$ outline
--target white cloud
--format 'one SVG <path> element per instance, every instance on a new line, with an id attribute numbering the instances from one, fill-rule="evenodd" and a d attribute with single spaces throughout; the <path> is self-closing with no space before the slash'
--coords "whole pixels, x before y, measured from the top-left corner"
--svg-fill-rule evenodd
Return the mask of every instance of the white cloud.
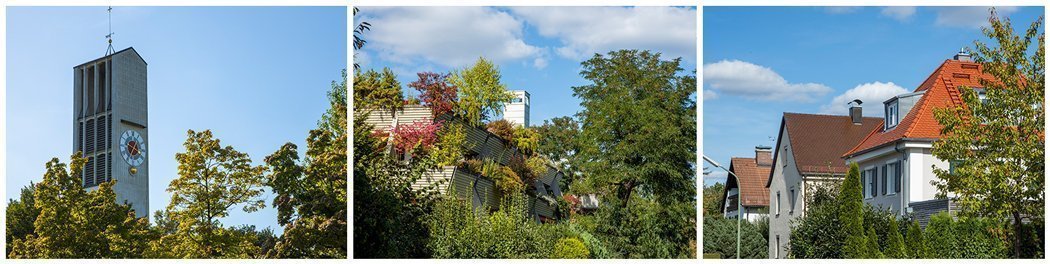
<path id="1" fill-rule="evenodd" d="M 908 91 L 892 82 L 885 83 L 881 82 L 872 82 L 859 85 L 835 97 L 827 104 L 821 107 L 821 112 L 827 114 L 833 114 L 844 115 L 848 114 L 848 103 L 855 99 L 860 99 L 863 103 L 863 116 L 883 117 L 884 115 L 882 104 L 887 99 L 901 94 L 908 93 Z"/>
<path id="2" fill-rule="evenodd" d="M 696 10 L 688 8 L 664 7 L 513 7 L 512 12 L 519 16 L 530 25 L 535 26 L 540 35 L 550 38 L 558 38 L 563 46 L 555 48 L 555 52 L 563 57 L 578 60 L 590 57 L 595 53 L 605 54 L 610 51 L 622 49 L 646 49 L 662 52 L 664 58 L 682 57 L 688 61 L 695 61 L 697 40 L 696 17 Z"/>
<path id="3" fill-rule="evenodd" d="M 860 10 L 862 8 L 858 6 L 832 6 L 830 7 L 825 7 L 824 10 L 829 13 L 834 14 L 843 14 L 852 13 Z"/>
<path id="4" fill-rule="evenodd" d="M 537 69 L 541 69 L 545 68 L 548 64 L 548 62 L 546 58 L 542 57 L 538 57 L 534 59 L 533 64 Z"/>
<path id="5" fill-rule="evenodd" d="M 529 59 L 540 55 L 542 48 L 527 44 L 523 38 L 523 22 L 506 12 L 486 7 L 361 7 L 361 20 L 370 22 L 373 28 L 364 35 L 369 44 L 363 49 L 374 51 L 380 59 L 402 64 L 432 63 L 452 67 L 461 67 L 471 64 L 480 56 L 498 62 Z"/>
<path id="6" fill-rule="evenodd" d="M 706 88 L 703 92 L 703 100 L 711 100 L 716 99 L 718 98 L 718 94 L 711 90 L 707 89 Z"/>
<path id="7" fill-rule="evenodd" d="M 885 16 L 887 16 L 899 21 L 906 21 L 912 17 L 916 12 L 917 8 L 913 6 L 892 6 L 890 7 L 884 7 L 880 13 Z"/>
<path id="8" fill-rule="evenodd" d="M 833 90 L 823 84 L 813 83 L 790 83 L 772 69 L 750 63 L 737 60 L 724 60 L 714 63 L 703 65 L 703 80 L 709 87 L 717 92 L 741 96 L 746 98 L 773 101 L 794 101 L 811 102 Z"/>
<path id="9" fill-rule="evenodd" d="M 989 25 L 988 20 L 990 13 L 990 7 L 980 7 L 968 6 L 966 7 L 940 7 L 936 8 L 936 17 L 935 24 L 939 26 L 965 27 L 978 28 Z M 1006 16 L 1019 10 L 1019 7 L 996 7 L 999 16 Z"/>

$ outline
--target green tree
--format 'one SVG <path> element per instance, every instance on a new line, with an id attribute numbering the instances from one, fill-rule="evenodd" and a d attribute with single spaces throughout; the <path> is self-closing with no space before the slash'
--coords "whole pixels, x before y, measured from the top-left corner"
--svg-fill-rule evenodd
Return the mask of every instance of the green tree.
<path id="1" fill-rule="evenodd" d="M 680 58 L 667 61 L 660 59 L 660 54 L 647 51 L 621 50 L 610 52 L 607 56 L 599 54 L 582 63 L 581 76 L 591 84 L 573 87 L 575 97 L 580 98 L 583 109 L 577 115 L 582 126 L 578 139 L 582 148 L 577 159 L 583 161 L 580 168 L 594 192 L 602 195 L 603 203 L 597 215 L 601 224 L 597 231 L 609 241 L 613 250 L 627 257 L 645 257 L 654 258 L 687 257 L 695 254 L 689 246 L 695 239 L 696 211 L 695 170 L 696 140 L 696 117 L 694 95 L 696 90 L 695 75 L 681 75 Z M 694 208 L 687 212 L 679 208 Z"/>
<path id="2" fill-rule="evenodd" d="M 703 249 L 703 253 L 718 253 L 722 258 L 731 259 L 736 258 L 736 235 L 737 221 L 734 219 L 727 219 L 720 216 L 716 217 L 708 216 L 704 218 L 703 229 L 704 234 Z M 763 259 L 768 258 L 768 241 L 762 236 L 760 229 L 749 221 L 745 221 L 741 223 L 741 242 L 740 251 L 742 259 Z"/>
<path id="3" fill-rule="evenodd" d="M 935 116 L 942 126 L 940 140 L 934 142 L 933 153 L 938 159 L 954 161 L 954 169 L 933 169 L 938 179 L 935 183 L 942 194 L 950 193 L 956 196 L 960 205 L 965 208 L 964 215 L 1013 220 L 1013 257 L 1021 257 L 1023 222 L 1029 219 L 1035 222 L 1043 222 L 1045 198 L 1044 130 L 1045 120 L 1044 101 L 1045 81 L 1044 33 L 1040 33 L 1043 22 L 1042 18 L 1032 23 L 1022 36 L 1016 36 L 1009 20 L 1001 20 L 993 9 L 989 18 L 990 26 L 982 31 L 993 42 L 988 44 L 975 40 L 974 60 L 982 64 L 982 70 L 992 76 L 993 80 L 980 80 L 987 100 L 983 100 L 973 88 L 962 88 L 962 99 L 965 105 L 935 110 Z M 1033 48 L 1033 40 L 1038 42 Z"/>
<path id="4" fill-rule="evenodd" d="M 576 139 L 580 132 L 579 123 L 569 116 L 565 116 L 545 120 L 541 126 L 535 127 L 536 132 L 539 136 L 536 152 L 547 157 L 553 161 L 564 174 L 559 183 L 560 187 L 563 191 L 569 191 L 572 185 L 577 179 L 578 161 L 574 156 L 580 152 L 580 147 Z"/>
<path id="5" fill-rule="evenodd" d="M 793 220 L 790 238 L 789 257 L 803 259 L 837 259 L 844 258 L 843 245 L 847 235 L 843 230 L 838 211 L 837 195 L 835 188 L 818 187 L 806 201 L 807 209 L 804 217 Z"/>
<path id="6" fill-rule="evenodd" d="M 234 206 L 243 205 L 242 210 L 246 212 L 253 212 L 265 206 L 263 200 L 259 199 L 263 187 L 265 167 L 252 165 L 248 154 L 237 151 L 231 146 L 222 146 L 220 140 L 214 138 L 210 130 L 199 132 L 189 130 L 184 144 L 185 152 L 177 153 L 175 157 L 178 162 L 178 178 L 171 181 L 167 189 L 172 195 L 171 202 L 166 208 L 167 214 L 179 224 L 174 234 L 164 236 L 161 240 L 155 241 L 154 248 L 168 250 L 159 255 L 184 258 L 243 258 L 258 250 L 252 243 L 251 238 L 234 230 L 223 228 L 219 219 L 226 217 Z"/>
<path id="7" fill-rule="evenodd" d="M 462 70 L 454 71 L 448 79 L 449 83 L 459 88 L 459 102 L 456 106 L 458 115 L 464 118 L 467 123 L 474 126 L 480 126 L 490 117 L 499 115 L 502 111 L 503 105 L 513 99 L 513 94 L 507 91 L 506 85 L 502 83 L 499 68 L 489 60 L 479 57 L 475 64 Z"/>
<path id="8" fill-rule="evenodd" d="M 363 48 L 367 41 L 363 37 L 364 32 L 370 30 L 371 26 L 369 22 L 362 21 L 354 28 L 353 35 L 354 39 L 353 44 L 355 55 L 357 50 Z M 357 12 L 358 13 L 359 9 L 355 6 L 352 10 L 352 14 L 356 17 Z M 356 62 L 353 65 L 354 70 L 358 70 L 359 66 Z"/>
<path id="9" fill-rule="evenodd" d="M 885 251 L 885 255 L 887 258 L 898 259 L 903 259 L 908 258 L 908 255 L 905 246 L 903 237 L 900 232 L 900 228 L 897 221 L 895 217 L 890 218 L 890 223 L 889 234 L 887 244 L 887 248 Z"/>
<path id="10" fill-rule="evenodd" d="M 436 187 L 422 190 L 413 189 L 412 184 L 423 176 L 433 166 L 430 159 L 414 159 L 406 164 L 382 155 L 380 142 L 372 136 L 372 127 L 364 122 L 368 114 L 355 114 L 353 118 L 354 190 L 354 258 L 423 258 L 430 257 L 430 249 L 419 245 L 427 245 L 430 237 L 424 222 L 432 210 L 433 198 L 436 194 Z"/>
<path id="11" fill-rule="evenodd" d="M 705 186 L 703 192 L 703 209 L 705 217 L 721 217 L 723 208 L 720 206 L 721 202 L 721 197 L 724 191 L 725 185 L 720 182 L 710 186 Z"/>
<path id="12" fill-rule="evenodd" d="M 404 104 L 404 97 L 402 93 L 401 86 L 394 73 L 388 68 L 383 68 L 381 72 L 370 69 L 364 72 L 356 69 L 355 73 L 353 89 L 354 109 L 363 110 L 380 109 L 390 111 L 394 111 L 402 109 Z"/>
<path id="13" fill-rule="evenodd" d="M 926 238 L 917 222 L 913 221 L 908 227 L 907 232 L 906 242 L 907 246 L 907 254 L 910 258 L 917 259 L 928 258 L 928 252 Z"/>
<path id="14" fill-rule="evenodd" d="M 347 225 L 346 215 L 347 157 L 347 119 L 346 76 L 344 71 L 342 82 L 333 82 L 328 95 L 330 107 L 318 123 L 318 128 L 310 131 L 307 140 L 306 160 L 300 161 L 296 145 L 288 142 L 265 160 L 272 173 L 267 176 L 266 184 L 276 195 L 271 203 L 278 209 L 278 221 L 285 229 L 280 240 L 276 241 L 271 256 L 282 258 L 345 258 L 347 247 L 346 243 Z"/>
<path id="15" fill-rule="evenodd" d="M 113 181 L 100 184 L 97 190 L 89 192 L 83 189 L 81 182 L 81 174 L 87 159 L 77 153 L 72 155 L 69 170 L 56 157 L 46 164 L 47 170 L 43 180 L 33 187 L 33 205 L 40 213 L 33 223 L 33 232 L 24 238 L 14 238 L 8 257 L 13 258 L 124 258 L 141 257 L 146 253 L 148 241 L 154 238 L 146 218 L 136 218 L 129 205 L 116 202 L 116 194 L 112 191 Z"/>
<path id="16" fill-rule="evenodd" d="M 839 208 L 838 213 L 839 217 L 846 239 L 842 249 L 845 258 L 851 258 L 864 259 L 877 257 L 877 247 L 873 249 L 870 245 L 869 240 L 877 237 L 872 236 L 870 237 L 866 234 L 864 224 L 864 205 L 858 167 L 856 163 L 851 163 L 847 175 L 842 184 L 841 192 L 838 197 Z"/>
<path id="17" fill-rule="evenodd" d="M 40 209 L 35 206 L 34 194 L 35 190 L 35 184 L 31 182 L 30 185 L 26 186 L 21 189 L 19 199 L 10 199 L 7 207 L 6 216 L 6 254 L 9 255 L 12 249 L 12 242 L 16 239 L 24 239 L 30 235 L 35 235 L 34 230 L 34 223 L 40 213 Z"/>
<path id="18" fill-rule="evenodd" d="M 880 251 L 879 246 L 879 241 L 878 236 L 875 231 L 874 228 L 869 226 L 867 229 L 866 237 L 867 241 L 867 252 L 869 252 L 869 258 L 877 259 L 884 258 L 884 254 Z"/>

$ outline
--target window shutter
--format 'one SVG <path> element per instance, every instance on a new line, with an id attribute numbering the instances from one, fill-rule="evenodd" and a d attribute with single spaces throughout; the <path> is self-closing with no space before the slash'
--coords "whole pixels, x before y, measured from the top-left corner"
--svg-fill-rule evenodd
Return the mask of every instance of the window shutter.
<path id="1" fill-rule="evenodd" d="M 901 162 L 899 161 L 894 164 L 895 175 L 894 173 L 895 181 L 895 191 L 897 192 L 901 192 L 901 188 L 902 184 L 901 183 L 902 179 L 901 170 Z"/>
<path id="2" fill-rule="evenodd" d="M 887 166 L 883 164 L 882 169 L 882 183 L 881 181 L 882 189 L 882 195 L 886 195 L 888 191 L 887 184 L 888 173 Z"/>

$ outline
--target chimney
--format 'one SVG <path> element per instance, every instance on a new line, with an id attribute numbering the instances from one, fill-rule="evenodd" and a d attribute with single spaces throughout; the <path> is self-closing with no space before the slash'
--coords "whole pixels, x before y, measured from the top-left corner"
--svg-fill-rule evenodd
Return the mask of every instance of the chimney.
<path id="1" fill-rule="evenodd" d="M 862 101 L 858 99 L 855 99 L 848 104 L 850 105 L 849 112 L 853 125 L 861 125 L 863 120 L 862 113 L 862 106 L 861 108 Z"/>
<path id="2" fill-rule="evenodd" d="M 755 146 L 755 161 L 758 166 L 772 166 L 772 153 L 771 151 L 772 147 L 768 146 L 760 146 Z"/>
<path id="3" fill-rule="evenodd" d="M 956 54 L 953 58 L 954 60 L 966 62 L 972 62 L 971 55 L 968 53 L 963 49 L 961 49 L 959 53 Z"/>

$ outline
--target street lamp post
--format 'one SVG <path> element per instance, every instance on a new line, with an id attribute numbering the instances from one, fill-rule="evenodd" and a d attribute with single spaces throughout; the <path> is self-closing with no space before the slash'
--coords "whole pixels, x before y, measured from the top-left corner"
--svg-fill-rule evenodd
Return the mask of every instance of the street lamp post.
<path id="1" fill-rule="evenodd" d="M 736 251 L 736 255 L 737 259 L 740 259 L 740 248 L 741 242 L 740 235 L 740 229 L 742 214 L 742 205 L 741 201 L 742 193 L 739 184 L 739 177 L 729 170 L 719 164 L 705 155 L 703 155 L 703 159 L 707 162 L 714 166 L 722 169 L 734 178 L 737 182 L 738 195 L 737 206 L 737 228 Z"/>

